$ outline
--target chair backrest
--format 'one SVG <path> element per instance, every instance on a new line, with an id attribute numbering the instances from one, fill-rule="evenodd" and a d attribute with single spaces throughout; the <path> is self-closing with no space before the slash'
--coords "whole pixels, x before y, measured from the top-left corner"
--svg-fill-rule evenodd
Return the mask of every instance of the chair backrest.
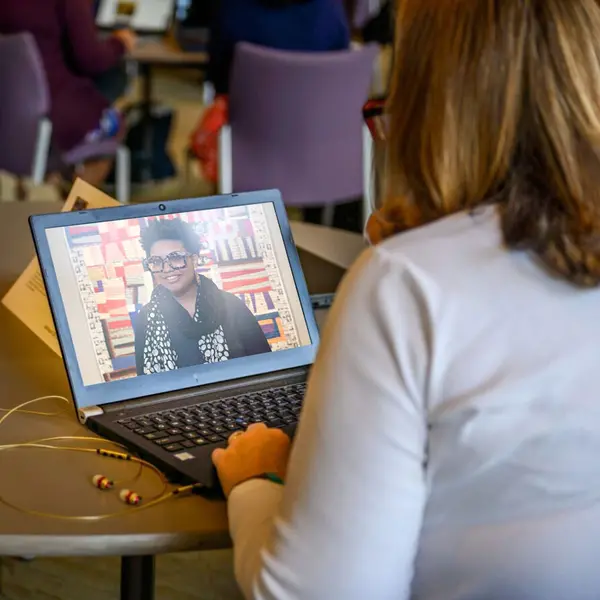
<path id="1" fill-rule="evenodd" d="M 245 191 L 268 188 L 280 188 L 286 203 L 301 206 L 319 205 L 355 199 L 363 193 L 362 106 L 368 95 L 377 48 L 372 46 L 340 52 L 310 53 L 280 51 L 243 43 L 236 46 L 230 91 L 230 118 L 232 133 L 233 191 Z"/>
<path id="2" fill-rule="evenodd" d="M 30 34 L 23 33 L 14 35 L 0 36 L 0 90 L 2 90 L 0 100 L 0 168 L 18 175 L 31 175 L 40 120 L 48 115 L 50 102 L 46 76 L 36 42 Z"/>

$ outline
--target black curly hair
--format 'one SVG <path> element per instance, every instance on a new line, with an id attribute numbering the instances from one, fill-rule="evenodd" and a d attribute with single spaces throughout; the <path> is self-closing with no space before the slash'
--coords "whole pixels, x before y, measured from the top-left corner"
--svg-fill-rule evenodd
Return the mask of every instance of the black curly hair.
<path id="1" fill-rule="evenodd" d="M 148 257 L 152 247 L 157 241 L 165 239 L 172 240 L 177 240 L 182 242 L 186 250 L 192 254 L 198 254 L 200 250 L 201 242 L 200 238 L 189 223 L 177 218 L 175 219 L 157 219 L 152 221 L 147 227 L 142 229 L 140 241 L 143 249 Z"/>

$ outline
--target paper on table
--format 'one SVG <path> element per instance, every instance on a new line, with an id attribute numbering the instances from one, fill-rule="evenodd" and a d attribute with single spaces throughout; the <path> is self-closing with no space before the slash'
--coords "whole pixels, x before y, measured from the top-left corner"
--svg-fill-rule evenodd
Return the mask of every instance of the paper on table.
<path id="1" fill-rule="evenodd" d="M 59 344 L 47 298 L 44 284 L 38 261 L 35 257 L 1 301 L 2 303 L 56 353 L 61 355 Z M 77 178 L 63 207 L 62 212 L 108 207 L 120 205 L 117 201 L 80 179 Z"/>

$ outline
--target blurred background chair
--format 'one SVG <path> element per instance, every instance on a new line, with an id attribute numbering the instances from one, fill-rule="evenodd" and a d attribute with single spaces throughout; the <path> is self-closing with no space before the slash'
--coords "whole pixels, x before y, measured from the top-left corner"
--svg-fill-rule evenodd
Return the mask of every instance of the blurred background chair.
<path id="1" fill-rule="evenodd" d="M 370 135 L 362 120 L 362 107 L 368 96 L 377 46 L 370 46 L 339 52 L 317 53 L 284 52 L 240 42 L 236 48 L 230 91 L 230 124 L 221 131 L 219 150 L 219 184 L 221 193 L 239 192 L 269 188 L 280 188 L 286 205 L 304 208 L 323 206 L 323 224 L 332 225 L 334 205 L 363 197 L 363 221 L 371 211 L 372 144 Z"/>
<path id="2" fill-rule="evenodd" d="M 116 157 L 116 198 L 123 203 L 128 203 L 130 195 L 130 157 L 128 149 L 114 139 L 82 144 L 60 155 L 52 148 L 52 124 L 48 118 L 50 103 L 46 77 L 36 43 L 30 34 L 24 33 L 19 35 L 0 36 L 0 88 L 3 92 L 0 108 L 0 168 L 21 177 L 30 177 L 34 183 L 42 183 L 50 169 L 69 167 L 77 167 L 88 160 L 103 157 Z"/>

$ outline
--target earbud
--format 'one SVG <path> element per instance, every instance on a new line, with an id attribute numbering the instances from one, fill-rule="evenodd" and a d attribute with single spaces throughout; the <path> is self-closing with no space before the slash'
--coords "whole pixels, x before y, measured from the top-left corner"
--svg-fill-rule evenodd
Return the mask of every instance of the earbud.
<path id="1" fill-rule="evenodd" d="M 135 506 L 140 504 L 142 500 L 141 496 L 136 493 L 132 491 L 127 489 L 122 489 L 119 494 L 120 499 L 126 504 Z"/>
<path id="2" fill-rule="evenodd" d="M 96 474 L 92 479 L 93 485 L 99 489 L 104 490 L 109 490 L 114 486 L 114 482 L 105 476 L 100 474 Z"/>

